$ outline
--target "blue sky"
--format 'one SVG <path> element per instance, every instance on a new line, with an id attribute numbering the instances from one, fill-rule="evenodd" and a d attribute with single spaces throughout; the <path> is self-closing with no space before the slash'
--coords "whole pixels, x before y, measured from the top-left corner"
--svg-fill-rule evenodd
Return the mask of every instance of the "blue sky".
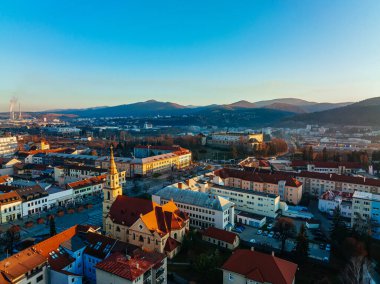
<path id="1" fill-rule="evenodd" d="M 2 0 L 0 4 L 0 111 L 7 111 L 10 98 L 16 95 L 24 109 L 35 110 L 55 108 L 87 107 L 103 105 L 114 105 L 151 99 L 196 105 L 215 103 L 229 103 L 243 99 L 253 101 L 284 97 L 295 97 L 315 101 L 339 102 L 344 101 L 355 101 L 380 95 L 380 0 L 302 0 L 192 1 L 33 1 Z"/>

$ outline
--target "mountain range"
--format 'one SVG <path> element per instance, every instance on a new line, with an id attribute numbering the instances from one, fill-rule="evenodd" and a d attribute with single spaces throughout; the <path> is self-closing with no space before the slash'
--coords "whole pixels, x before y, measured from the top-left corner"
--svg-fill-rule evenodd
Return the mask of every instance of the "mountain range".
<path id="1" fill-rule="evenodd" d="M 324 125 L 328 124 L 341 125 L 380 125 L 379 119 L 380 111 L 380 97 L 378 97 L 354 103 L 318 103 L 294 98 L 270 100 L 254 102 L 250 102 L 242 100 L 231 104 L 216 104 L 204 106 L 187 106 L 169 102 L 162 102 L 151 100 L 129 104 L 108 107 L 108 106 L 84 109 L 78 109 L 56 110 L 55 113 L 76 115 L 82 117 L 140 117 L 146 119 L 156 116 L 171 116 L 170 122 L 164 119 L 155 120 L 154 124 L 191 125 L 198 125 L 202 126 L 211 125 L 230 127 L 239 127 L 284 126 L 293 126 L 309 124 L 319 124 Z"/>
<path id="2" fill-rule="evenodd" d="M 114 106 L 109 106 L 80 109 L 53 110 L 47 112 L 52 112 L 64 114 L 68 114 L 68 113 L 84 117 L 119 117 L 123 116 L 146 117 L 160 115 L 166 116 L 187 115 L 193 114 L 204 111 L 219 110 L 234 111 L 232 110 L 264 109 L 268 109 L 297 114 L 308 113 L 316 111 L 326 110 L 348 105 L 352 103 L 339 103 L 335 104 L 331 103 L 321 103 L 311 102 L 299 99 L 291 98 L 286 99 L 278 99 L 254 102 L 254 103 L 243 100 L 229 104 L 217 104 L 202 106 L 186 106 L 170 102 L 161 102 L 154 100 Z"/>

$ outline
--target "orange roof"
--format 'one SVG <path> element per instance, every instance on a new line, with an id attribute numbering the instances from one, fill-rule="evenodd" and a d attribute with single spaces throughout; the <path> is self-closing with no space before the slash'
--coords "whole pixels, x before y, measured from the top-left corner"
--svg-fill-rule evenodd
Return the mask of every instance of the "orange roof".
<path id="1" fill-rule="evenodd" d="M 5 176 L 0 176 L 0 184 L 5 183 L 7 183 L 10 177 L 9 175 L 3 175 Z"/>
<path id="2" fill-rule="evenodd" d="M 12 203 L 21 201 L 21 198 L 16 191 L 10 191 L 10 192 L 2 194 L 0 194 L 0 206 Z"/>
<path id="3" fill-rule="evenodd" d="M 106 175 L 102 175 L 94 177 L 93 177 L 70 183 L 67 184 L 67 186 L 74 189 L 86 187 L 88 186 L 100 184 L 105 182 L 106 178 Z"/>

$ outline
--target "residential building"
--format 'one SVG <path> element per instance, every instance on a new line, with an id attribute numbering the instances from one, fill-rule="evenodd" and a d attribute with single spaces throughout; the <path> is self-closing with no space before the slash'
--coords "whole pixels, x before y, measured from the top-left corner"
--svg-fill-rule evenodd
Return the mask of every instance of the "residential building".
<path id="1" fill-rule="evenodd" d="M 189 218 L 186 213 L 178 209 L 174 202 L 170 201 L 162 206 L 149 200 L 134 198 L 122 195 L 122 191 L 119 182 L 118 173 L 114 159 L 112 147 L 111 148 L 110 168 L 108 172 L 106 185 L 103 189 L 104 194 L 103 209 L 103 228 L 108 236 L 142 247 L 144 250 L 153 251 L 164 253 L 170 258 L 177 254 L 186 232 L 189 228 Z"/>
<path id="2" fill-rule="evenodd" d="M 18 195 L 16 191 L 11 191 L 9 192 L 0 194 L 0 214 L 1 214 L 0 218 L 1 224 L 7 223 L 14 220 L 19 219 L 22 217 L 22 200 L 20 196 Z"/>
<path id="3" fill-rule="evenodd" d="M 23 217 L 32 215 L 43 211 L 47 211 L 48 207 L 48 192 L 42 188 L 41 187 L 40 185 L 36 185 L 31 187 L 23 188 L 16 189 L 17 194 L 21 197 L 22 201 L 22 215 Z"/>
<path id="4" fill-rule="evenodd" d="M 352 211 L 352 194 L 350 193 L 341 192 L 337 191 L 327 191 L 320 196 L 318 200 L 318 207 L 319 211 L 326 213 L 327 213 L 331 216 L 332 216 L 335 209 L 339 206 L 341 213 L 342 216 L 351 219 Z"/>
<path id="5" fill-rule="evenodd" d="M 323 162 L 317 161 L 313 162 L 301 161 L 292 161 L 291 166 L 293 169 L 297 170 L 322 173 L 326 173 L 331 174 L 329 173 L 340 174 L 352 174 L 360 171 L 364 169 L 360 163 L 350 162 Z"/>
<path id="6" fill-rule="evenodd" d="M 158 204 L 163 205 L 172 200 L 180 210 L 188 214 L 190 218 L 190 227 L 203 228 L 215 227 L 221 229 L 231 228 L 234 224 L 234 208 L 235 204 L 224 198 L 214 194 L 181 189 L 174 186 L 169 186 L 160 190 L 152 196 L 152 200 Z"/>
<path id="7" fill-rule="evenodd" d="M 60 166 L 55 166 L 54 169 L 54 180 L 60 184 L 68 183 L 85 179 L 92 177 L 103 175 L 107 173 L 107 170 L 99 168 L 86 166 L 72 165 L 64 165 Z"/>
<path id="8" fill-rule="evenodd" d="M 373 238 L 380 239 L 380 195 L 371 193 L 365 192 L 356 191 L 353 195 L 353 207 L 351 219 L 351 226 L 356 226 L 359 230 L 363 230 L 370 233 Z"/>
<path id="9" fill-rule="evenodd" d="M 222 186 L 216 185 L 212 185 L 209 189 L 210 193 L 215 195 L 224 197 L 235 204 L 235 210 L 242 211 L 267 217 L 275 219 L 281 212 L 281 204 L 279 195 L 272 194 L 258 191 L 242 189 L 233 187 Z"/>
<path id="10" fill-rule="evenodd" d="M 370 192 L 371 193 L 380 194 L 380 180 L 371 178 L 350 176 L 345 175 L 331 174 L 312 172 L 303 171 L 299 173 L 291 174 L 296 177 L 299 181 L 303 183 L 303 188 L 304 192 L 308 193 L 316 197 L 318 197 L 327 191 L 339 191 L 353 194 L 356 191 Z"/>
<path id="11" fill-rule="evenodd" d="M 0 137 L 0 157 L 4 157 L 11 156 L 15 154 L 18 148 L 18 145 L 17 138 L 14 136 L 10 137 Z"/>
<path id="12" fill-rule="evenodd" d="M 0 175 L 3 175 L 1 176 L 7 175 L 12 176 L 14 173 L 14 165 L 21 163 L 21 161 L 17 159 L 13 158 L 0 158 Z"/>
<path id="13" fill-rule="evenodd" d="M 239 169 L 225 168 L 214 171 L 213 183 L 219 185 L 240 189 L 248 190 L 272 194 L 279 195 L 281 200 L 296 205 L 301 201 L 302 195 L 302 183 L 289 175 L 281 173 L 260 173 L 253 171 L 247 171 Z"/>
<path id="14" fill-rule="evenodd" d="M 75 200 L 79 200 L 89 196 L 100 195 L 102 191 L 103 187 L 106 182 L 106 175 L 100 175 L 102 176 L 97 176 L 69 183 L 66 185 L 66 189 L 72 189 L 73 195 L 73 199 Z"/>
<path id="15" fill-rule="evenodd" d="M 235 233 L 220 229 L 211 227 L 210 227 L 203 231 L 202 234 L 202 240 L 226 249 L 232 250 L 236 249 L 239 245 L 240 241 L 239 236 Z"/>
<path id="16" fill-rule="evenodd" d="M 47 206 L 49 210 L 56 207 L 67 206 L 73 203 L 74 203 L 74 196 L 73 189 L 70 188 L 66 189 L 55 186 L 49 186 L 46 190 L 48 193 L 48 202 Z"/>
<path id="17" fill-rule="evenodd" d="M 295 276 L 297 269 L 297 264 L 284 260 L 273 255 L 266 254 L 252 250 L 239 249 L 234 251 L 230 258 L 226 261 L 222 267 L 223 273 L 223 283 L 228 284 L 232 283 L 237 284 L 257 284 L 261 283 L 270 284 L 290 284 L 295 283 Z"/>

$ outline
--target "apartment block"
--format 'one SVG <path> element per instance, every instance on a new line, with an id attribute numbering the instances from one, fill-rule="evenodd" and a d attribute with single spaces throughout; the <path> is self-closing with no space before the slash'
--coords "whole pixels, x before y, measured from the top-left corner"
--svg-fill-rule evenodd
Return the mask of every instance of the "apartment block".
<path id="1" fill-rule="evenodd" d="M 14 155 L 18 148 L 17 138 L 15 137 L 0 137 L 0 157 L 5 157 L 9 156 Z"/>

